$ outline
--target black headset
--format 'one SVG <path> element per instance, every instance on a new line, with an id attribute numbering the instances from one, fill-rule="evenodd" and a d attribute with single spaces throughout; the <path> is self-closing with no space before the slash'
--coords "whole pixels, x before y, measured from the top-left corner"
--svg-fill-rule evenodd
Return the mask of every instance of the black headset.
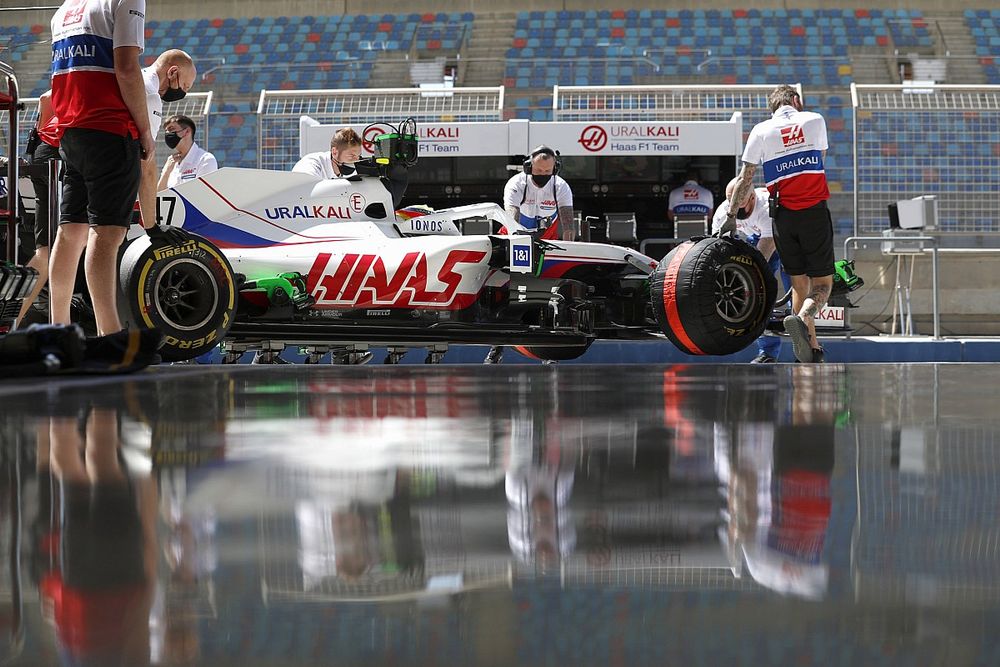
<path id="1" fill-rule="evenodd" d="M 552 174 L 554 176 L 558 175 L 561 169 L 560 152 L 545 145 L 540 145 L 530 153 L 530 154 L 524 161 L 522 165 L 522 172 L 528 175 L 532 175 L 532 162 L 533 158 L 539 155 L 546 155 L 555 158 L 555 163 Z"/>

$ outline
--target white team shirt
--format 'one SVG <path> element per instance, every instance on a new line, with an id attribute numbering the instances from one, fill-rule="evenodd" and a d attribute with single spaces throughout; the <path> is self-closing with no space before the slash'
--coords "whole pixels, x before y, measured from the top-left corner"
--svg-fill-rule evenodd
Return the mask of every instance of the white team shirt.
<path id="1" fill-rule="evenodd" d="M 56 146 L 65 128 L 84 128 L 104 131 L 115 134 L 137 136 L 137 129 L 119 88 L 114 69 L 114 49 L 126 47 L 138 47 L 140 54 L 144 48 L 145 0 L 65 0 L 51 20 L 52 46 L 52 96 L 53 110 L 58 122 L 48 143 Z"/>
<path id="2" fill-rule="evenodd" d="M 703 215 L 707 216 L 714 207 L 714 197 L 711 191 L 691 179 L 680 187 L 670 192 L 668 200 L 668 210 L 675 215 Z"/>
<path id="3" fill-rule="evenodd" d="M 146 101 L 150 127 L 154 142 L 158 138 L 160 130 L 163 124 L 163 103 L 159 93 L 160 80 L 153 66 L 142 69 L 142 74 L 145 86 Z"/>
<path id="4" fill-rule="evenodd" d="M 335 172 L 331 156 L 330 151 L 321 151 L 304 155 L 295 165 L 292 170 L 293 172 L 310 174 L 320 179 L 329 179 L 342 178 Z"/>
<path id="5" fill-rule="evenodd" d="M 746 164 L 763 165 L 764 181 L 772 195 L 777 193 L 783 207 L 795 210 L 808 208 L 828 199 L 829 193 L 824 167 L 823 154 L 828 148 L 828 141 L 826 123 L 822 116 L 814 112 L 797 111 L 794 107 L 786 105 L 776 110 L 771 118 L 756 125 L 749 135 L 742 159 Z"/>
<path id="6" fill-rule="evenodd" d="M 219 169 L 217 161 L 213 154 L 202 149 L 197 143 L 193 143 L 190 150 L 180 164 L 175 165 L 168 178 L 167 187 L 172 188 L 183 183 L 213 172 Z"/>
<path id="7" fill-rule="evenodd" d="M 545 186 L 539 188 L 528 174 L 518 173 L 509 179 L 504 189 L 504 207 L 514 206 L 519 209 L 519 218 L 517 222 L 527 229 L 534 230 L 549 226 L 557 217 L 559 208 L 573 206 L 573 195 L 569 184 L 558 175 L 553 176 Z"/>
<path id="8" fill-rule="evenodd" d="M 746 238 L 748 242 L 755 246 L 761 238 L 769 238 L 773 237 L 772 221 L 769 215 L 769 194 L 766 188 L 756 188 L 753 192 L 756 201 L 753 212 L 744 220 L 736 219 L 737 232 Z M 717 233 L 725 222 L 730 208 L 730 202 L 727 200 L 720 205 L 713 218 L 712 227 L 712 234 Z"/>

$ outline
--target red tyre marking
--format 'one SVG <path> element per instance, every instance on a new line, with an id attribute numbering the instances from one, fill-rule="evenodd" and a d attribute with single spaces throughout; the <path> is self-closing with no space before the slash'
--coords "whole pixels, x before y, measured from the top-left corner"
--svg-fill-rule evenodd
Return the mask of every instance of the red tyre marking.
<path id="1" fill-rule="evenodd" d="M 663 294 L 663 303 L 669 326 L 681 343 L 690 353 L 701 355 L 705 354 L 689 337 L 680 319 L 677 302 L 677 278 L 680 266 L 690 249 L 694 247 L 694 243 L 687 242 L 678 247 L 676 255 L 672 258 L 665 275 Z"/>
<path id="2" fill-rule="evenodd" d="M 515 350 L 522 355 L 529 358 L 541 361 L 543 359 L 530 352 L 528 347 L 522 346 L 514 346 Z"/>

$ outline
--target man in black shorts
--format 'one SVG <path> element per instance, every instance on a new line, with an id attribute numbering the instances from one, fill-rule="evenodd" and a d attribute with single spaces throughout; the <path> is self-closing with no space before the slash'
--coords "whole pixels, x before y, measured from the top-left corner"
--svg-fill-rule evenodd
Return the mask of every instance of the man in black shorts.
<path id="1" fill-rule="evenodd" d="M 51 316 L 54 324 L 70 323 L 70 302 L 80 257 L 86 249 L 85 268 L 99 335 L 112 334 L 122 329 L 117 310 L 117 252 L 126 234 L 139 187 L 141 160 L 155 160 L 155 147 L 148 118 L 145 87 L 138 59 L 144 47 L 145 0 L 66 0 L 52 19 L 53 58 L 52 71 L 52 105 L 57 122 L 54 131 L 65 165 L 60 226 L 53 247 L 51 262 Z"/>
<path id="2" fill-rule="evenodd" d="M 757 124 L 750 133 L 743 156 L 743 165 L 733 196 L 734 201 L 743 201 L 753 190 L 753 177 L 758 165 L 763 164 L 764 179 L 771 196 L 774 239 L 783 264 L 792 281 L 793 314 L 785 318 L 784 323 L 798 361 L 823 363 L 824 355 L 816 337 L 814 319 L 826 303 L 832 290 L 834 263 L 832 219 L 827 204 L 829 193 L 824 168 L 824 157 L 828 146 L 826 123 L 820 114 L 803 111 L 801 96 L 795 88 L 783 84 L 769 95 L 769 106 L 773 114 L 772 118 Z M 731 212 L 721 231 L 736 230 L 735 213 Z"/>

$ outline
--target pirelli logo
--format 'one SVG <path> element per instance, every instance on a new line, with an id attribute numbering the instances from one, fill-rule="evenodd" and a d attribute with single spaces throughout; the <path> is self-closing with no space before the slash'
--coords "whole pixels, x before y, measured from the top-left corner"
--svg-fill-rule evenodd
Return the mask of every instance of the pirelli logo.
<path id="1" fill-rule="evenodd" d="M 177 256 L 192 254 L 197 251 L 198 247 L 197 241 L 192 240 L 180 246 L 166 247 L 154 251 L 154 259 L 158 261 Z"/>
<path id="2" fill-rule="evenodd" d="M 136 16 L 142 19 L 144 19 L 144 13 L 141 12 L 136 10 L 129 10 L 129 14 L 132 15 Z"/>

